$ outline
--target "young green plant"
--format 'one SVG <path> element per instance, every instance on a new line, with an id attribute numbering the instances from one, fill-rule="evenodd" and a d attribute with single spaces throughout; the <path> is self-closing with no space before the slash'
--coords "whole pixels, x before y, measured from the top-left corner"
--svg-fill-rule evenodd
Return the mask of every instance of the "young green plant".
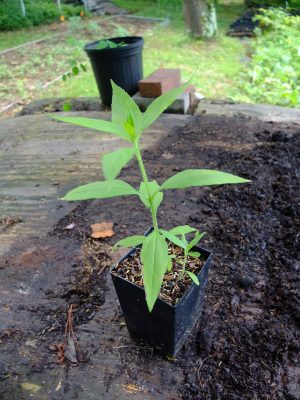
<path id="1" fill-rule="evenodd" d="M 152 219 L 153 231 L 147 236 L 137 235 L 128 237 L 118 242 L 117 246 L 128 247 L 141 245 L 141 251 L 142 273 L 148 308 L 151 313 L 159 293 L 164 275 L 170 266 L 170 257 L 168 253 L 168 245 L 166 239 L 166 231 L 159 229 L 157 217 L 157 211 L 163 199 L 165 190 L 180 189 L 198 186 L 229 184 L 251 182 L 248 180 L 225 172 L 203 169 L 190 169 L 182 171 L 170 177 L 160 184 L 155 180 L 150 180 L 144 164 L 140 145 L 141 135 L 175 100 L 187 87 L 189 83 L 184 84 L 167 92 L 154 100 L 143 114 L 132 98 L 112 81 L 113 94 L 112 103 L 112 121 L 77 117 L 53 117 L 59 121 L 66 122 L 103 132 L 107 132 L 119 137 L 130 145 L 106 154 L 102 158 L 102 167 L 104 180 L 86 184 L 73 189 L 64 196 L 62 200 L 71 201 L 93 199 L 102 199 L 130 195 L 137 196 L 149 211 Z M 134 156 L 137 160 L 142 180 L 138 189 L 128 183 L 117 178 L 123 168 Z"/>
<path id="2" fill-rule="evenodd" d="M 128 45 L 124 42 L 116 43 L 108 39 L 102 39 L 104 40 L 100 40 L 98 44 L 96 45 L 95 49 L 101 50 L 103 49 L 112 48 L 123 47 Z"/>
<path id="3" fill-rule="evenodd" d="M 205 232 L 201 232 L 201 233 L 194 228 L 187 225 L 182 226 L 178 226 L 168 231 L 160 229 L 160 233 L 170 242 L 183 249 L 183 259 L 171 256 L 170 262 L 168 267 L 168 271 L 171 271 L 172 265 L 172 260 L 174 257 L 176 262 L 182 265 L 182 270 L 178 278 L 182 279 L 186 273 L 192 280 L 195 284 L 199 285 L 199 281 L 196 275 L 192 272 L 186 269 L 188 257 L 198 258 L 201 254 L 192 250 L 199 242 L 205 234 Z M 186 240 L 186 235 L 193 232 L 195 237 L 189 242 Z M 182 237 L 179 240 L 178 236 Z"/>

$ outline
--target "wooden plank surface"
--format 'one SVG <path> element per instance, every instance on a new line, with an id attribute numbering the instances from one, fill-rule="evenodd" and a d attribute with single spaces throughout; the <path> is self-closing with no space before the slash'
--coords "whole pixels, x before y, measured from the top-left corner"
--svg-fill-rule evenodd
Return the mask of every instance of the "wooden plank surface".
<path id="1" fill-rule="evenodd" d="M 199 103 L 195 113 L 197 115 L 201 115 L 203 114 L 217 116 L 248 118 L 253 118 L 263 122 L 278 123 L 283 123 L 300 125 L 300 110 L 295 108 L 282 107 L 264 104 L 259 104 L 237 103 L 225 101 L 217 101 L 204 100 Z"/>

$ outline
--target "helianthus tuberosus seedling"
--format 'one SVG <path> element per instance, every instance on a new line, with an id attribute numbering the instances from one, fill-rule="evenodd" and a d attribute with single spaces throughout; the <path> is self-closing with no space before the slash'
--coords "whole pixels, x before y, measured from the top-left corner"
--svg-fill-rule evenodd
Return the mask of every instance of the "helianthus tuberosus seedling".
<path id="1" fill-rule="evenodd" d="M 143 161 L 140 143 L 142 134 L 175 100 L 187 87 L 189 83 L 184 84 L 167 92 L 154 100 L 143 114 L 133 100 L 123 89 L 112 82 L 113 91 L 112 108 L 112 121 L 77 117 L 53 117 L 57 120 L 70 123 L 102 132 L 108 132 L 124 140 L 130 145 L 106 154 L 102 158 L 102 167 L 104 180 L 92 182 L 78 187 L 72 190 L 64 196 L 62 200 L 71 201 L 93 199 L 102 199 L 120 196 L 137 196 L 148 210 L 152 218 L 153 230 L 148 236 L 136 235 L 121 239 L 116 245 L 123 247 L 141 246 L 142 273 L 148 308 L 151 312 L 159 294 L 163 278 L 171 265 L 168 250 L 168 241 L 184 249 L 184 258 L 183 273 L 187 273 L 196 284 L 198 279 L 194 274 L 190 275 L 186 267 L 186 262 L 188 255 L 193 256 L 193 248 L 203 235 L 193 228 L 186 226 L 174 228 L 169 231 L 161 229 L 157 219 L 157 211 L 162 201 L 166 190 L 178 189 L 199 186 L 245 183 L 251 181 L 231 174 L 215 170 L 203 169 L 190 169 L 179 172 L 160 183 L 155 180 L 150 180 Z M 141 176 L 141 182 L 139 187 L 134 187 L 118 177 L 123 167 L 133 158 L 137 160 Z M 196 232 L 193 240 L 189 244 L 184 236 L 191 232 Z"/>

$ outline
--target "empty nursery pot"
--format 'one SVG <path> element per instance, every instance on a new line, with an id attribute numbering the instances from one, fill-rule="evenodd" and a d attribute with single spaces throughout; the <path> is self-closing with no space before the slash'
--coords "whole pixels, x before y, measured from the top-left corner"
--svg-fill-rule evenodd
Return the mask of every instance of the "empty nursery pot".
<path id="1" fill-rule="evenodd" d="M 157 300 L 151 313 L 148 310 L 145 298 L 145 292 L 143 288 L 132 283 L 117 275 L 114 266 L 111 270 L 111 275 L 117 294 L 129 333 L 134 336 L 144 340 L 155 346 L 159 347 L 163 354 L 174 357 L 181 347 L 194 326 L 199 319 L 201 314 L 205 287 L 207 283 L 209 267 L 211 260 L 211 253 L 201 247 L 195 246 L 193 250 L 201 253 L 200 257 L 205 259 L 204 265 L 198 275 L 200 285 L 192 284 L 175 306 L 170 304 L 159 298 Z M 120 261 L 119 264 L 134 255 L 136 248 L 132 248 Z"/>
<path id="2" fill-rule="evenodd" d="M 142 37 L 122 37 L 106 39 L 117 44 L 123 43 L 124 45 L 120 47 L 96 49 L 100 41 L 95 41 L 87 44 L 84 48 L 90 60 L 93 70 L 102 102 L 107 105 L 111 105 L 112 101 L 112 89 L 110 80 L 112 79 L 117 85 L 121 87 L 130 95 L 135 94 L 138 90 L 138 82 L 143 76 L 142 50 L 144 41 Z"/>

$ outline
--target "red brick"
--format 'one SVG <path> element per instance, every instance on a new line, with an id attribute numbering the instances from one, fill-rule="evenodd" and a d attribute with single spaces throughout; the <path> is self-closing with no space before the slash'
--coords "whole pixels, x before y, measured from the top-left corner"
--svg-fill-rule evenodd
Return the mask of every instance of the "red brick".
<path id="1" fill-rule="evenodd" d="M 139 92 L 142 97 L 151 98 L 157 97 L 175 87 L 181 85 L 181 76 L 180 69 L 172 69 L 162 68 L 157 70 L 146 78 L 139 81 Z"/>

